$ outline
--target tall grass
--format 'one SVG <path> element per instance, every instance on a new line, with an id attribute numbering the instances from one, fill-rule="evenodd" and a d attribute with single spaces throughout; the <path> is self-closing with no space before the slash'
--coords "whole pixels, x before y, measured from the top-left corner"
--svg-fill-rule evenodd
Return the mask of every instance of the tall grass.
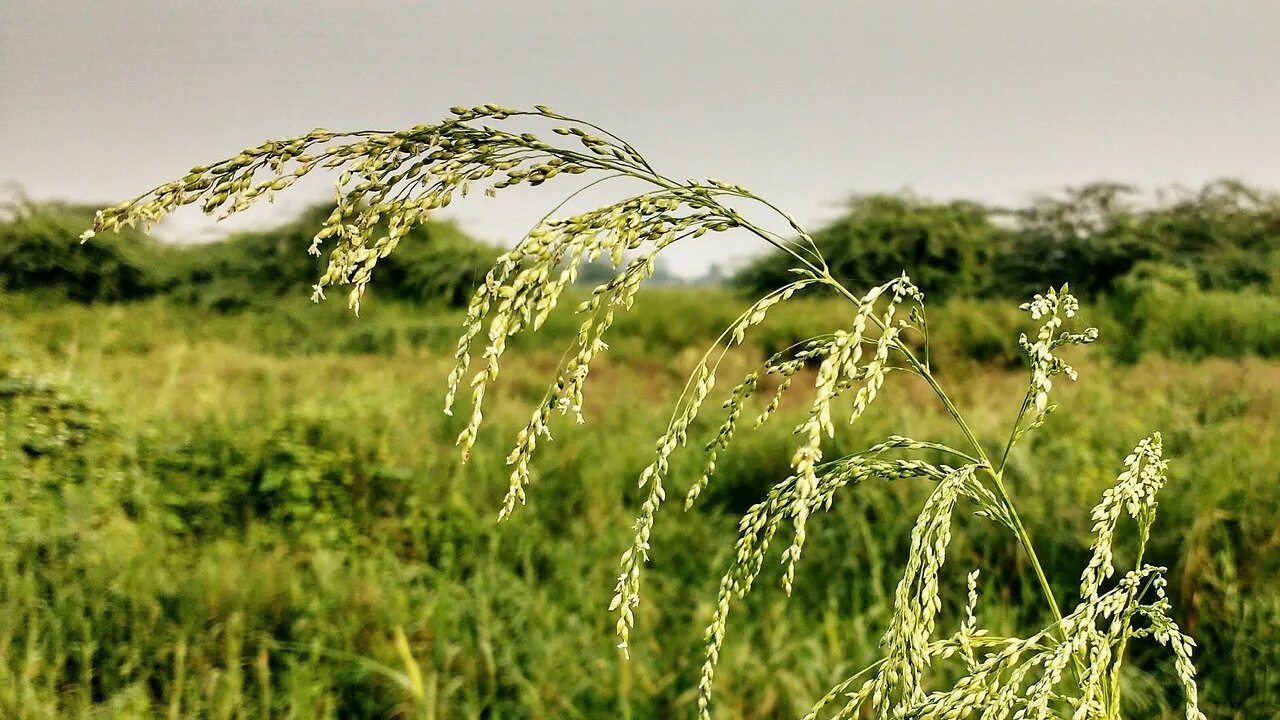
<path id="1" fill-rule="evenodd" d="M 388 355 L 332 352 L 301 357 L 245 349 L 244 335 L 272 333 L 278 317 L 248 314 L 221 327 L 193 321 L 188 310 L 144 305 L 98 310 L 103 323 L 70 324 L 56 343 L 27 344 L 46 320 L 21 318 L 4 344 L 10 373 L 3 399 L 5 591 L 1 598 L 5 717 L 375 717 L 412 707 L 419 717 L 658 717 L 691 713 L 701 627 L 710 619 L 712 582 L 727 558 L 736 516 L 787 470 L 790 435 L 781 424 L 740 440 L 686 523 L 658 524 L 648 592 L 630 662 L 622 663 L 609 637 L 610 565 L 626 543 L 635 493 L 625 487 L 645 462 L 647 444 L 665 418 L 659 407 L 693 359 L 677 353 L 614 360 L 597 369 L 611 396 L 597 397 L 583 429 L 548 446 L 535 467 L 538 484 L 518 522 L 496 524 L 494 510 L 505 488 L 500 431 L 481 438 L 471 466 L 459 467 L 451 446 L 457 426 L 436 411 L 447 366 L 438 355 L 409 347 Z M 1024 513 L 1051 578 L 1068 578 L 1081 567 L 1090 535 L 1086 506 L 1107 483 L 1125 442 L 1159 418 L 1179 489 L 1163 500 L 1148 556 L 1170 568 L 1179 621 L 1198 637 L 1203 706 L 1211 717 L 1264 718 L 1280 710 L 1277 576 L 1273 458 L 1279 454 L 1280 367 L 1265 362 L 1216 360 L 1194 365 L 1152 358 L 1128 368 L 1097 360 L 1080 363 L 1081 372 L 1114 380 L 1064 388 L 1059 402 L 1087 422 L 1060 415 L 1013 455 L 1010 480 L 1024 488 Z M 868 485 L 819 518 L 790 602 L 777 593 L 751 598 L 734 618 L 721 662 L 719 703 L 724 717 L 799 716 L 847 667 L 872 660 L 922 487 Z M 894 430 L 949 438 L 946 419 L 914 386 L 902 383 L 903 401 L 874 407 L 845 441 L 851 449 Z M 1016 391 L 1020 374 L 988 367 L 950 377 L 981 438 L 1007 421 L 995 397 Z M 989 578 L 1016 576 L 1023 561 L 980 523 L 971 523 L 950 550 L 957 567 L 983 565 Z M 1125 695 L 1131 717 L 1172 716 L 1163 657 L 1140 656 L 1126 680 L 1138 690 Z M 553 355 L 535 348 L 492 407 L 494 423 L 514 431 Z M 982 596 L 978 616 L 1002 630 L 1041 619 L 1032 587 L 1014 582 L 1002 598 Z M 402 628 L 424 681 L 421 699 L 379 668 L 407 672 L 394 639 Z M 31 436 L 63 438 L 38 455 L 20 447 Z M 699 470 L 688 458 L 673 473 L 691 481 Z M 788 403 L 781 411 L 797 421 L 803 408 Z M 145 342 L 120 344 L 123 327 Z M 23 383 L 47 377 L 45 391 Z M 963 593 L 963 572 L 949 578 Z"/>
<path id="2" fill-rule="evenodd" d="M 348 287 L 348 305 L 358 313 L 375 269 L 428 216 L 477 183 L 490 195 L 517 185 L 540 185 L 559 175 L 595 174 L 595 184 L 621 178 L 641 182 L 646 190 L 581 214 L 543 219 L 511 250 L 500 255 L 469 303 L 444 394 L 444 412 L 464 411 L 456 441 L 463 463 L 471 457 L 492 417 L 493 398 L 510 340 L 545 326 L 584 263 L 608 257 L 618 274 L 600 282 L 576 308 L 578 326 L 505 459 L 510 476 L 498 516 L 503 520 L 527 504 L 538 447 L 551 443 L 557 415 L 585 423 L 587 379 L 605 351 L 616 318 L 630 309 L 663 250 L 687 238 L 739 229 L 792 257 L 794 280 L 765 294 L 729 322 L 693 365 L 637 484 L 641 501 L 609 605 L 623 657 L 628 657 L 642 609 L 642 581 L 656 556 L 657 517 L 677 477 L 673 471 L 721 377 L 743 377 L 724 403 L 724 418 L 706 448 L 703 473 L 687 491 L 686 511 L 705 495 L 746 411 L 758 429 L 777 416 L 793 382 L 814 371 L 806 410 L 791 424 L 796 440 L 786 471 L 741 514 L 735 548 L 716 591 L 695 692 L 698 718 L 709 720 L 732 610 L 748 598 L 776 544 L 781 544 L 781 586 L 790 597 L 813 518 L 865 484 L 925 480 L 926 498 L 911 525 L 904 568 L 889 597 L 878 658 L 830 688 L 804 717 L 850 719 L 869 712 L 878 717 L 1043 718 L 1069 713 L 1078 720 L 1121 718 L 1130 640 L 1162 646 L 1170 658 L 1187 720 L 1203 720 L 1192 653 L 1196 643 L 1179 625 L 1170 599 L 1169 570 L 1146 557 L 1160 493 L 1170 477 L 1160 432 L 1147 436 L 1124 458 L 1119 474 L 1089 515 L 1093 537 L 1080 575 L 1078 601 L 1061 599 L 1023 517 L 1022 487 L 1013 483 L 1012 454 L 1049 421 L 1053 387 L 1078 376 L 1061 352 L 1096 340 L 1098 329 L 1073 327 L 1079 304 L 1063 285 L 1022 304 L 1035 329 L 1017 339 L 1030 375 L 1005 440 L 983 441 L 944 387 L 936 370 L 924 296 L 906 275 L 856 293 L 835 278 L 816 241 L 782 210 L 742 186 L 713 179 L 678 181 L 661 174 L 630 144 L 593 124 L 538 106 L 528 111 L 485 105 L 454 109 L 454 118 L 393 133 L 312 131 L 304 136 L 266 143 L 99 213 L 85 236 L 154 222 L 183 204 L 229 215 L 287 187 L 316 168 L 341 169 L 335 207 L 311 242 L 312 255 L 328 244 L 328 266 L 312 290 L 315 301 L 335 287 Z M 948 553 L 968 511 L 977 517 L 1027 563 L 1018 580 L 1035 589 L 1043 620 L 1010 630 L 979 619 L 979 569 L 969 573 L 959 628 L 949 635 L 938 628 L 956 625 Z M 833 420 L 856 427 L 877 402 L 890 375 L 918 378 L 952 423 L 950 435 L 916 441 L 895 431 L 865 450 L 849 451 Z M 262 476 L 255 490 L 275 494 L 259 506 L 308 533 L 341 508 L 367 509 L 370 494 L 341 474 L 317 479 L 291 468 Z M 843 320 L 772 355 L 744 377 L 731 362 L 773 309 L 816 287 L 848 302 Z M 398 626 L 394 642 L 406 670 L 400 674 L 365 658 L 423 702 L 426 687 L 406 635 Z M 557 122 L 552 140 L 489 126 L 511 119 Z M 1137 536 L 1117 571 L 1122 522 Z M 768 212 L 794 239 L 754 217 Z M 358 521 L 334 529 L 362 537 Z M 306 502 L 318 496 L 327 510 L 318 515 Z M 309 458 L 306 442 L 286 456 Z M 755 406 L 750 399 L 761 389 L 770 400 Z M 236 504 L 253 508 L 252 494 Z M 500 544 L 516 553 L 526 544 Z"/>

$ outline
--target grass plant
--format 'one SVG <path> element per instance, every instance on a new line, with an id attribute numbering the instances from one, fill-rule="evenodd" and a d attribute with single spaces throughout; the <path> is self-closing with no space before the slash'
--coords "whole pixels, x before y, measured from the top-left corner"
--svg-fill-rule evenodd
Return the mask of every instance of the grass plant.
<path id="1" fill-rule="evenodd" d="M 709 718 L 732 608 L 747 597 L 776 547 L 780 547 L 781 585 L 791 595 L 815 516 L 866 485 L 916 480 L 929 489 L 910 529 L 902 574 L 890 594 L 878 657 L 822 694 L 806 718 L 1034 718 L 1113 719 L 1122 716 L 1126 659 L 1135 642 L 1153 642 L 1171 654 L 1187 720 L 1201 718 L 1191 639 L 1173 619 L 1166 568 L 1144 562 L 1160 492 L 1168 480 L 1162 437 L 1157 433 L 1139 440 L 1090 515 L 1094 537 L 1070 600 L 1059 593 L 1024 518 L 1009 464 L 1019 446 L 1047 422 L 1056 383 L 1078 376 L 1061 352 L 1096 340 L 1097 330 L 1071 328 L 1080 305 L 1066 287 L 1050 289 L 1021 306 L 1037 328 L 1018 342 L 1029 369 L 1025 390 L 999 443 L 980 437 L 936 375 L 924 296 L 905 274 L 873 288 L 847 288 L 834 278 L 812 237 L 789 215 L 743 186 L 713 179 L 678 181 L 659 173 L 633 146 L 599 127 L 540 106 L 528 111 L 487 105 L 455 109 L 451 119 L 398 132 L 312 133 L 259 146 L 101 212 L 86 236 L 159 220 L 176 207 L 194 204 L 215 215 L 239 211 L 319 168 L 338 172 L 336 203 L 311 244 L 313 255 L 328 251 L 327 269 L 314 288 L 315 300 L 340 285 L 357 313 L 380 260 L 390 256 L 412 228 L 475 187 L 492 195 L 515 185 L 542 185 L 559 176 L 592 176 L 590 185 L 627 179 L 644 190 L 596 209 L 557 218 L 555 209 L 497 262 L 469 303 L 443 401 L 447 414 L 463 405 L 456 443 L 465 462 L 477 448 L 510 340 L 545 325 L 585 264 L 607 257 L 617 273 L 577 303 L 578 327 L 506 457 L 509 477 L 498 515 L 503 520 L 529 501 L 537 450 L 549 442 L 558 417 L 582 424 L 588 412 L 587 381 L 608 347 L 606 339 L 617 316 L 632 307 L 660 252 L 687 238 L 733 231 L 752 234 L 793 258 L 795 279 L 750 304 L 695 361 L 639 480 L 640 505 L 609 604 L 622 653 L 631 650 L 642 609 L 642 583 L 659 539 L 656 528 L 681 455 L 746 338 L 801 290 L 824 290 L 848 304 L 837 326 L 777 351 L 732 387 L 706 447 L 702 471 L 684 494 L 687 508 L 714 491 L 719 465 L 729 458 L 744 421 L 761 430 L 806 382 L 813 387 L 791 432 L 795 442 L 783 476 L 746 509 L 707 624 L 694 706 L 699 717 Z M 998 632 L 979 620 L 982 593 L 992 581 L 967 571 L 963 588 L 948 586 L 944 572 L 959 514 L 967 510 L 1017 546 L 1048 621 L 1030 632 Z M 896 433 L 855 452 L 837 440 L 836 419 L 857 427 L 897 374 L 919 381 L 953 424 L 957 438 L 915 439 Z M 430 690 L 402 632 L 394 637 L 404 670 L 393 677 L 420 702 Z M 1126 517 L 1136 533 L 1136 555 L 1118 571 L 1112 547 Z M 939 629 L 950 592 L 964 597 L 961 620 L 952 633 Z M 552 124 L 551 137 L 503 129 L 510 120 Z"/>

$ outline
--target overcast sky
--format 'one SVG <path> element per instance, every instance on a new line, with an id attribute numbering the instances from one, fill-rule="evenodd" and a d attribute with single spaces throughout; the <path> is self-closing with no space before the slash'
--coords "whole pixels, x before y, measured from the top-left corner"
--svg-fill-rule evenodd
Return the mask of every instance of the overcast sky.
<path id="1" fill-rule="evenodd" d="M 1012 202 L 1068 184 L 1104 178 L 1144 184 L 1195 183 L 1225 175 L 1280 187 L 1280 1 L 1205 0 L 806 2 L 802 0 L 499 2 L 289 2 L 226 0 L 4 0 L 0 5 L 0 180 L 18 181 L 32 197 L 95 201 L 119 200 L 266 138 L 299 134 L 314 127 L 391 129 L 439 119 L 455 104 L 548 105 L 607 126 L 630 140 L 671 176 L 718 176 L 748 185 L 813 225 L 829 218 L 849 193 L 909 188 L 924 195 Z M 558 197 L 540 192 L 465 202 L 450 214 L 483 239 L 512 241 Z M 702 245 L 673 256 L 676 270 L 696 275 L 718 250 Z M 170 236 L 208 234 L 210 220 L 184 214 L 168 230 Z M 324 185 L 314 184 L 275 210 L 288 211 L 324 196 Z M 737 257 L 755 247 L 745 243 L 728 248 Z"/>

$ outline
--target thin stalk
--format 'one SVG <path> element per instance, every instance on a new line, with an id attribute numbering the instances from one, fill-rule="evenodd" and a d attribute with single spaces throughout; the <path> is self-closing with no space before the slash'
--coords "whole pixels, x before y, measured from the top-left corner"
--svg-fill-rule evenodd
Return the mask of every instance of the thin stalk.
<path id="1" fill-rule="evenodd" d="M 1129 621 L 1126 619 L 1121 638 L 1115 657 L 1114 666 L 1112 670 L 1109 711 L 1109 717 L 1118 719 L 1119 717 L 1121 691 L 1120 674 L 1125 651 L 1130 634 Z M 1141 570 L 1143 561 L 1149 530 L 1143 526 L 1135 567 Z M 1136 586 L 1131 593 L 1128 605 L 1132 606 L 1139 594 Z"/>
<path id="2" fill-rule="evenodd" d="M 1012 449 L 1017 439 L 1022 420 L 1031 402 L 1032 393 L 1029 389 L 1024 397 L 1018 413 L 1013 424 L 1013 427 L 1001 456 L 999 467 L 1002 473 Z"/>

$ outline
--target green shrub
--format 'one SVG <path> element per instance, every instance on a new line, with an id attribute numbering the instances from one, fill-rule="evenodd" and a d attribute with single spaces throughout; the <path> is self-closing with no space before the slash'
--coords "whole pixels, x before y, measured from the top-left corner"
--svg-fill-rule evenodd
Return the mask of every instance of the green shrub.
<path id="1" fill-rule="evenodd" d="M 1273 319 L 1280 316 L 1280 297 L 1253 291 L 1229 292 L 1200 290 L 1191 271 L 1163 265 L 1140 265 L 1120 282 L 1109 303 L 1111 311 L 1125 329 L 1117 353 L 1118 358 L 1131 362 L 1145 352 L 1200 358 L 1213 356 L 1238 358 L 1251 356 L 1280 357 L 1280 326 Z"/>
<path id="2" fill-rule="evenodd" d="M 94 217 L 94 208 L 51 203 L 23 203 L 0 209 L 0 290 L 37 291 L 79 302 L 103 302 L 124 301 L 153 296 L 166 290 L 172 283 L 169 251 L 139 231 L 130 231 L 108 238 L 102 243 L 82 246 L 78 238 Z"/>
<path id="3" fill-rule="evenodd" d="M 1125 276 L 1147 263 L 1184 270 L 1203 289 L 1227 291 L 1249 290 L 1273 294 L 1280 290 L 1280 195 L 1231 180 L 1216 180 L 1196 190 L 1161 190 L 1154 200 L 1143 200 L 1135 186 L 1104 181 L 1066 189 L 1011 208 L 986 207 L 973 201 L 931 201 L 908 195 L 873 195 L 854 199 L 847 213 L 814 235 L 835 276 L 859 287 L 904 270 L 917 279 L 929 296 L 980 296 L 1019 297 L 1069 281 L 1088 299 L 1111 293 Z M 780 287 L 789 281 L 787 255 L 775 251 L 744 267 L 735 279 L 739 285 L 753 290 Z"/>
<path id="4" fill-rule="evenodd" d="M 963 201 L 933 203 L 908 195 L 876 195 L 853 197 L 846 215 L 814 233 L 813 240 L 835 278 L 851 287 L 867 287 L 906 270 L 929 297 L 971 296 L 983 293 L 993 282 L 991 266 L 1003 232 L 992 220 L 990 210 L 978 203 Z M 736 285 L 757 294 L 784 286 L 795 279 L 791 269 L 795 259 L 776 252 L 747 265 L 733 278 Z"/>
<path id="5" fill-rule="evenodd" d="M 314 206 L 283 225 L 264 230 L 237 232 L 218 242 L 185 247 L 177 253 L 178 270 L 174 294 L 179 300 L 221 311 L 270 306 L 284 296 L 308 297 L 324 263 L 303 251 L 311 245 L 316 228 L 332 211 L 331 206 Z M 381 287 L 384 296 L 419 303 L 459 305 L 495 259 L 497 252 L 467 237 L 451 223 L 437 222 L 415 227 L 404 239 L 399 253 L 386 259 L 381 269 L 387 280 Z"/>
<path id="6" fill-rule="evenodd" d="M 286 223 L 267 230 L 237 232 L 220 241 L 190 245 L 164 245 L 135 230 L 83 245 L 78 237 L 94 220 L 93 208 L 52 203 L 25 203 L 0 209 L 0 290 L 34 292 L 83 303 L 132 301 L 161 295 L 223 313 L 273 305 L 285 296 L 307 297 L 323 264 L 305 253 L 317 226 L 332 209 L 324 206 L 312 207 Z M 434 222 L 413 228 L 398 253 L 385 262 L 382 269 L 387 281 L 380 286 L 384 297 L 421 304 L 461 305 L 496 257 L 497 251 L 466 236 L 452 223 Z"/>

